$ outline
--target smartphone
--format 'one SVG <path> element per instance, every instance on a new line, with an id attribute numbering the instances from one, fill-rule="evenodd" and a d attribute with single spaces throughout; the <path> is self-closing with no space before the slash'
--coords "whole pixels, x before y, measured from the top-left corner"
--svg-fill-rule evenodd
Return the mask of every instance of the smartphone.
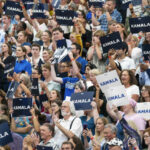
<path id="1" fill-rule="evenodd" d="M 84 124 L 83 127 L 84 130 L 88 129 L 87 128 L 87 124 Z"/>

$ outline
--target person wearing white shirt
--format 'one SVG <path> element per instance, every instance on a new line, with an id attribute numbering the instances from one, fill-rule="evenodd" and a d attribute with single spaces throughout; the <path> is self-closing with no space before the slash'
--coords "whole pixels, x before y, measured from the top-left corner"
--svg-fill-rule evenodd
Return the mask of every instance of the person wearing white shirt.
<path id="1" fill-rule="evenodd" d="M 75 111 L 74 104 L 72 102 L 68 101 L 64 101 L 62 105 L 61 112 L 61 113 L 64 118 L 59 120 L 58 120 L 57 116 L 53 115 L 53 117 L 55 125 L 55 134 L 54 138 L 57 144 L 58 142 L 59 144 L 60 149 L 61 147 L 61 146 L 63 142 L 68 140 L 68 138 L 73 137 L 75 135 L 80 138 L 81 138 L 82 131 L 83 129 L 82 124 L 80 118 L 77 118 L 75 115 Z"/>

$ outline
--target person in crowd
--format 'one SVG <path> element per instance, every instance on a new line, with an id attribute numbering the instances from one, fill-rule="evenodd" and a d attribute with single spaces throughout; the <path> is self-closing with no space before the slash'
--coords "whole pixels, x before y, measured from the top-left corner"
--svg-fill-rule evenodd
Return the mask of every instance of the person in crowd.
<path id="1" fill-rule="evenodd" d="M 141 102 L 150 102 L 150 86 L 143 86 L 141 90 Z"/>
<path id="2" fill-rule="evenodd" d="M 3 43 L 1 47 L 2 53 L 1 57 L 0 58 L 0 89 L 2 89 L 6 92 L 7 92 L 9 85 L 10 82 L 8 81 L 7 76 L 7 75 L 11 74 L 12 76 L 11 72 L 13 72 L 13 69 L 15 65 L 15 57 L 11 56 L 12 54 L 12 52 L 11 45 L 7 43 Z"/>
<path id="3" fill-rule="evenodd" d="M 66 141 L 62 143 L 61 150 L 74 150 L 74 147 L 72 143 L 68 141 Z"/>
<path id="4" fill-rule="evenodd" d="M 122 70 L 120 74 L 120 78 L 123 85 L 125 86 L 127 95 L 128 97 L 133 99 L 138 102 L 140 95 L 139 87 L 137 85 L 137 81 L 134 74 L 131 70 Z"/>
<path id="5" fill-rule="evenodd" d="M 31 56 L 30 58 L 30 62 L 32 66 L 33 67 L 37 67 L 35 66 L 41 67 L 42 62 L 43 64 L 41 57 L 40 56 L 41 48 L 39 44 L 35 43 L 33 43 L 31 47 L 32 58 Z"/>
<path id="6" fill-rule="evenodd" d="M 48 63 L 52 57 L 53 55 L 53 51 L 47 50 L 49 49 L 44 49 L 42 55 L 43 63 Z"/>
<path id="7" fill-rule="evenodd" d="M 63 119 L 57 119 L 59 118 L 55 115 L 53 115 L 53 119 L 55 124 L 55 134 L 54 139 L 59 145 L 60 148 L 61 146 L 61 144 L 65 141 L 66 141 L 69 135 L 71 134 L 72 136 L 75 135 L 80 138 L 82 133 L 82 124 L 80 118 L 77 118 L 75 115 L 75 111 L 74 104 L 70 101 L 64 101 L 62 104 L 61 109 L 61 113 L 63 117 Z"/>
<path id="8" fill-rule="evenodd" d="M 47 64 L 43 64 L 42 67 L 42 74 L 45 80 L 44 81 L 46 85 L 50 92 L 52 90 L 56 90 L 60 91 L 60 84 L 55 82 L 53 79 L 53 77 L 51 75 L 52 69 L 51 71 L 50 63 L 45 63 Z"/>
<path id="9" fill-rule="evenodd" d="M 103 132 L 104 128 L 104 127 L 108 122 L 108 120 L 104 117 L 99 117 L 98 119 L 97 117 L 95 130 L 95 134 L 94 137 L 91 131 L 86 129 L 86 130 L 83 131 L 84 143 L 85 148 L 88 149 L 93 146 L 93 150 L 94 148 L 95 147 L 100 148 L 104 143 L 105 141 Z M 88 144 L 87 136 L 90 137 L 90 140 Z"/>
<path id="10" fill-rule="evenodd" d="M 92 14 L 92 21 L 94 25 L 99 25 L 100 23 L 101 27 L 101 30 L 105 31 L 106 33 L 108 29 L 108 21 L 114 20 L 120 23 L 122 22 L 122 17 L 120 13 L 115 9 L 116 3 L 116 1 L 114 0 L 106 0 L 106 1 L 103 7 L 105 11 L 105 13 L 99 17 L 101 18 L 97 19 L 99 20 L 97 21 L 93 13 Z"/>
<path id="11" fill-rule="evenodd" d="M 23 47 L 17 47 L 16 52 L 16 56 L 17 58 L 14 69 L 14 72 L 18 73 L 25 72 L 23 73 L 28 73 L 30 76 L 32 72 L 31 68 L 32 68 L 30 63 L 26 60 L 26 49 Z"/>
<path id="12" fill-rule="evenodd" d="M 81 64 L 81 73 L 84 74 L 85 72 L 85 67 L 88 62 L 80 56 L 81 50 L 81 46 L 79 44 L 75 43 L 74 42 L 71 46 L 71 50 L 73 54 L 74 59 Z"/>
<path id="13" fill-rule="evenodd" d="M 70 67 L 70 73 L 72 77 L 68 77 L 62 78 L 56 76 L 55 69 L 53 64 L 51 64 L 51 75 L 53 80 L 64 85 L 65 85 L 65 91 L 64 98 L 65 100 L 66 96 L 71 96 L 71 95 L 74 91 L 74 86 L 77 81 L 79 81 L 80 78 L 84 78 L 85 80 L 85 77 L 84 76 L 80 74 L 80 71 L 76 63 L 74 57 L 73 59 L 73 55 L 72 52 L 69 52 L 69 55 L 71 62 L 72 67 Z"/>
<path id="14" fill-rule="evenodd" d="M 126 42 L 122 42 L 122 48 L 118 50 L 116 50 L 117 56 L 116 60 L 115 61 L 119 62 L 121 66 L 122 70 L 127 69 L 135 71 L 136 67 L 133 59 L 132 59 L 127 56 L 126 55 L 127 51 L 128 53 L 128 46 Z"/>
<path id="15" fill-rule="evenodd" d="M 117 29 L 116 28 L 117 22 L 113 20 L 112 20 L 108 22 L 108 34 L 110 34 L 114 32 L 116 32 Z"/>
<path id="16" fill-rule="evenodd" d="M 150 128 L 148 128 L 144 130 L 144 141 L 145 143 L 148 147 L 147 146 L 148 150 L 150 149 Z M 145 150 L 145 149 L 144 148 L 144 150 Z"/>
<path id="17" fill-rule="evenodd" d="M 143 117 L 142 117 L 138 114 L 135 112 L 135 108 L 136 104 L 135 100 L 131 99 L 129 99 L 129 104 L 124 106 L 122 106 L 123 113 L 122 111 L 119 111 L 126 121 L 130 121 L 134 122 L 137 128 L 140 133 L 141 139 L 143 136 L 143 131 L 145 130 L 146 122 Z M 118 117 L 117 119 L 116 115 L 112 109 L 111 110 L 109 104 L 107 104 L 107 108 L 106 106 L 108 114 L 116 121 L 118 121 Z M 122 129 L 120 130 L 119 131 L 120 127 L 118 126 L 120 126 L 118 123 L 117 128 L 118 128 L 118 132 L 117 134 L 120 139 L 123 139 Z"/>

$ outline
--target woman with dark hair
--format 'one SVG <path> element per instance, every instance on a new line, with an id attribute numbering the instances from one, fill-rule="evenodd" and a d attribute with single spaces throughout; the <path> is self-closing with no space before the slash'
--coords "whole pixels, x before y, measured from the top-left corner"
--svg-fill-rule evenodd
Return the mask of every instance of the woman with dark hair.
<path id="1" fill-rule="evenodd" d="M 139 101 L 138 100 L 140 96 L 140 94 L 139 87 L 137 85 L 137 81 L 134 74 L 131 70 L 123 70 L 122 72 L 121 70 L 120 77 L 121 81 L 124 86 L 125 86 L 128 97 L 134 99 L 135 101 Z"/>
<path id="2" fill-rule="evenodd" d="M 141 92 L 141 101 L 144 102 L 150 102 L 150 86 L 146 86 L 146 85 L 142 87 Z"/>
<path id="3" fill-rule="evenodd" d="M 2 47 L 2 56 L 0 58 L 0 89 L 2 89 L 6 92 L 7 92 L 9 84 L 9 81 L 7 79 L 7 74 L 11 73 L 12 70 L 13 72 L 13 68 L 15 64 L 15 59 L 12 55 L 11 57 L 12 52 L 11 47 L 8 43 L 3 43 L 1 49 Z"/>
<path id="4" fill-rule="evenodd" d="M 17 47 L 16 52 L 16 56 L 17 58 L 16 63 L 14 68 L 14 72 L 19 73 L 23 73 L 21 72 L 28 73 L 30 76 L 32 72 L 31 68 L 31 64 L 26 60 L 26 49 L 23 47 Z"/>
<path id="5" fill-rule="evenodd" d="M 0 88 L 0 104 L 8 105 L 6 98 L 6 93 L 2 90 Z"/>

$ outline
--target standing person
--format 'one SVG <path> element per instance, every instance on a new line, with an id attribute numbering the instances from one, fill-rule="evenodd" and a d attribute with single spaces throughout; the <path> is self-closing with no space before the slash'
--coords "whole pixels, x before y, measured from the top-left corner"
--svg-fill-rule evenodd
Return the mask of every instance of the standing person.
<path id="1" fill-rule="evenodd" d="M 75 115 L 75 111 L 74 104 L 72 102 L 68 101 L 64 101 L 62 104 L 61 109 L 61 113 L 63 117 L 63 119 L 57 119 L 59 118 L 55 115 L 53 115 L 53 117 L 55 125 L 55 134 L 54 138 L 57 143 L 59 143 L 59 147 L 61 147 L 62 143 L 65 141 L 71 136 L 73 137 L 75 135 L 80 138 L 82 133 L 83 127 L 82 129 L 82 124 L 80 118 L 77 118 Z"/>
<path id="2" fill-rule="evenodd" d="M 75 43 L 74 42 L 71 46 L 72 51 L 74 59 L 81 64 L 81 73 L 84 74 L 85 72 L 85 68 L 88 62 L 80 56 L 81 48 L 81 46 L 79 44 Z"/>
<path id="3" fill-rule="evenodd" d="M 21 46 L 17 47 L 16 52 L 16 56 L 17 58 L 14 70 L 14 72 L 18 73 L 25 72 L 29 74 L 30 76 L 32 72 L 31 68 L 31 64 L 25 59 L 26 57 L 26 49 L 23 47 L 19 47 Z"/>
<path id="4" fill-rule="evenodd" d="M 114 0 L 106 0 L 106 1 L 103 7 L 106 12 L 100 16 L 100 19 L 99 17 L 98 22 L 93 13 L 92 14 L 92 19 L 93 25 L 99 25 L 100 23 L 101 27 L 101 31 L 102 30 L 106 32 L 107 32 L 108 28 L 108 21 L 115 20 L 117 22 L 121 23 L 122 21 L 122 17 L 120 13 L 115 9 L 116 3 L 116 1 Z"/>
<path id="5" fill-rule="evenodd" d="M 3 45 L 2 43 L 2 56 L 0 58 L 0 89 L 5 90 L 3 91 L 7 92 L 9 84 L 9 81 L 7 79 L 7 72 L 5 75 L 4 70 L 8 65 L 12 65 L 13 68 L 15 64 L 15 59 L 12 55 L 11 57 L 12 52 L 11 47 L 8 43 L 4 43 Z"/>

